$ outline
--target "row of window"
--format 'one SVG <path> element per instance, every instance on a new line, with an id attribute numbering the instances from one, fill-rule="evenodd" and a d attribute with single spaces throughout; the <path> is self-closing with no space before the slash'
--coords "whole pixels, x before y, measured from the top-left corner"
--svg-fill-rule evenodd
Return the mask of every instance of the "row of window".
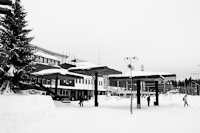
<path id="1" fill-rule="evenodd" d="M 62 89 L 58 91 L 58 94 L 63 95 L 69 95 L 68 92 L 68 90 L 67 90 Z"/>
<path id="2" fill-rule="evenodd" d="M 94 84 L 94 80 L 92 79 L 76 79 L 75 81 L 76 83 L 89 84 Z M 98 84 L 102 86 L 103 84 L 103 82 L 102 81 L 98 81 Z"/>
<path id="3" fill-rule="evenodd" d="M 76 84 L 77 83 L 88 84 L 94 84 L 94 80 L 90 79 L 75 79 Z M 46 79 L 38 78 L 38 82 L 44 84 L 50 85 L 51 84 L 55 84 L 55 80 L 51 80 L 53 81 Z M 102 86 L 103 84 L 103 82 L 102 81 L 98 81 L 99 86 Z M 36 79 L 34 79 L 35 81 L 36 83 Z"/>
<path id="4" fill-rule="evenodd" d="M 46 58 L 45 57 L 37 56 L 36 57 L 36 62 L 45 63 L 47 63 L 53 65 L 60 65 L 60 61 L 55 60 Z"/>

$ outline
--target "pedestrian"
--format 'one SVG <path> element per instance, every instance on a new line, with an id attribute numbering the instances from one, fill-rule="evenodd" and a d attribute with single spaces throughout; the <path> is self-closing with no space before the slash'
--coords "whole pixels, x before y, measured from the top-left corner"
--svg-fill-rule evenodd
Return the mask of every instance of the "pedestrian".
<path id="1" fill-rule="evenodd" d="M 79 101 L 80 107 L 83 107 L 83 97 L 81 95 L 79 100 L 81 101 Z"/>
<path id="2" fill-rule="evenodd" d="M 186 94 L 183 98 L 184 104 L 184 108 L 186 105 L 189 106 L 187 100 L 187 96 Z"/>
<path id="3" fill-rule="evenodd" d="M 147 98 L 148 106 L 150 106 L 150 96 L 151 96 L 150 94 Z"/>

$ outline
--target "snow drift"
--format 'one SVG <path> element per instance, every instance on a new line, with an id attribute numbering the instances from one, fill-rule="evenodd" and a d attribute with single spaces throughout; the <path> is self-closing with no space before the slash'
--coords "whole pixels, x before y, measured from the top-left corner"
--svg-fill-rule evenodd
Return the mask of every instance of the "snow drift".
<path id="1" fill-rule="evenodd" d="M 20 129 L 28 126 L 36 122 L 42 121 L 41 120 L 54 115 L 56 109 L 52 99 L 50 96 L 34 95 L 18 95 L 6 96 L 0 95 L 0 132 L 3 133 L 4 133 L 8 131 L 12 132 L 16 132 L 20 130 Z"/>

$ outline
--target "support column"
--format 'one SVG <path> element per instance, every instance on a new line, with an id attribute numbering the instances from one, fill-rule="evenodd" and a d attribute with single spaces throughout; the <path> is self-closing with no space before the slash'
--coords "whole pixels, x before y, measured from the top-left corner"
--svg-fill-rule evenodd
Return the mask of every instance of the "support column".
<path id="1" fill-rule="evenodd" d="M 58 76 L 56 77 L 55 86 L 55 94 L 58 95 L 57 93 L 58 83 Z"/>
<path id="2" fill-rule="evenodd" d="M 75 100 L 78 100 L 78 90 L 75 90 Z"/>
<path id="3" fill-rule="evenodd" d="M 68 96 L 70 100 L 71 98 L 71 90 L 68 90 Z"/>
<path id="4" fill-rule="evenodd" d="M 89 90 L 87 90 L 87 100 L 91 100 L 89 98 L 89 94 L 90 94 Z"/>
<path id="5" fill-rule="evenodd" d="M 163 89 L 163 93 L 167 93 L 166 92 L 165 80 L 163 80 L 163 86 L 164 84 Z"/>
<path id="6" fill-rule="evenodd" d="M 95 76 L 95 88 L 94 92 L 95 96 L 95 107 L 98 107 L 98 73 L 96 71 Z"/>
<path id="7" fill-rule="evenodd" d="M 141 108 L 140 97 L 141 84 L 140 80 L 137 80 L 137 108 L 140 109 Z"/>
<path id="8" fill-rule="evenodd" d="M 158 81 L 155 81 L 155 85 L 156 95 L 156 100 L 154 104 L 155 106 L 159 106 L 159 103 L 158 94 L 159 96 L 158 91 Z"/>

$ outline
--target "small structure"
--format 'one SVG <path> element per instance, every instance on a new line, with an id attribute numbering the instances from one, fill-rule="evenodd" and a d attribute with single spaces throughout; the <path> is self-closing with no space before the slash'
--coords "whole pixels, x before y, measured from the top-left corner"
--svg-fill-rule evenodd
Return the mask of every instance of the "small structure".
<path id="1" fill-rule="evenodd" d="M 196 81 L 192 81 L 191 80 L 190 85 L 187 89 L 188 89 L 188 94 L 193 95 L 199 95 L 199 83 L 195 82 Z"/>
<path id="2" fill-rule="evenodd" d="M 55 81 L 55 94 L 57 94 L 58 80 L 59 78 L 60 80 L 67 79 L 82 79 L 83 77 L 81 75 L 74 73 L 67 71 L 69 70 L 63 69 L 44 69 L 46 70 L 42 70 L 37 72 L 32 73 L 32 75 L 34 75 L 38 77 L 42 77 L 48 79 L 55 79 L 56 83 Z"/>
<path id="3" fill-rule="evenodd" d="M 141 82 L 142 81 L 155 81 L 156 98 L 156 100 L 154 104 L 158 106 L 159 105 L 158 92 L 158 81 L 162 81 L 166 82 L 167 81 L 174 80 L 176 79 L 176 75 L 174 74 L 159 72 L 155 72 L 139 71 L 133 71 L 132 69 L 132 71 L 125 74 L 115 75 L 109 76 L 109 79 L 121 80 L 125 80 L 130 81 L 128 80 L 136 81 L 137 91 L 137 108 L 141 109 L 140 98 Z M 131 79 L 130 77 L 131 77 L 133 78 Z M 131 76 L 129 75 L 133 75 Z"/>
<path id="4" fill-rule="evenodd" d="M 122 74 L 122 72 L 118 71 L 113 68 L 106 66 L 98 66 L 93 65 L 91 66 L 85 66 L 75 67 L 69 68 L 69 71 L 72 72 L 80 74 L 89 75 L 87 76 L 92 76 L 94 78 L 95 84 L 94 83 L 95 89 L 94 93 L 95 95 L 95 107 L 99 106 L 98 105 L 98 76 L 108 75 L 115 74 Z"/>

